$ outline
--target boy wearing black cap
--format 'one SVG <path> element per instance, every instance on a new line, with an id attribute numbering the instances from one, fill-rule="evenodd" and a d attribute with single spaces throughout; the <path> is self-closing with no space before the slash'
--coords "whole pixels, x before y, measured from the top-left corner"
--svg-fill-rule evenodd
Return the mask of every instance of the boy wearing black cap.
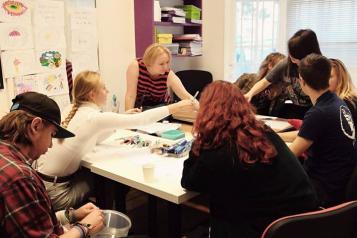
<path id="1" fill-rule="evenodd" d="M 310 54 L 300 61 L 299 68 L 299 73 L 300 77 L 299 82 L 304 93 L 308 95 L 313 103 L 313 107 L 305 114 L 302 126 L 296 138 L 290 146 L 291 151 L 299 157 L 306 149 L 308 153 L 308 159 L 305 161 L 304 166 L 316 190 L 322 206 L 326 207 L 338 204 L 345 200 L 345 194 L 346 186 L 356 163 L 355 138 L 356 140 L 354 124 L 351 113 L 344 101 L 335 94 L 329 91 L 329 83 L 331 68 L 330 62 L 326 57 L 315 54 Z"/>
<path id="2" fill-rule="evenodd" d="M 0 237 L 55 237 L 60 236 L 64 233 L 61 223 L 68 221 L 81 220 L 81 223 L 77 223 L 66 233 L 65 237 L 74 237 L 81 238 L 98 231 L 103 227 L 103 219 L 102 212 L 96 207 L 90 203 L 74 211 L 60 212 L 57 218 L 50 200 L 41 179 L 36 172 L 31 166 L 32 162 L 37 159 L 49 149 L 52 145 L 52 138 L 63 138 L 72 137 L 75 135 L 60 126 L 61 119 L 60 110 L 56 102 L 45 95 L 33 92 L 28 92 L 19 95 L 13 100 L 13 104 L 9 113 L 0 120 L 0 207 Z"/>

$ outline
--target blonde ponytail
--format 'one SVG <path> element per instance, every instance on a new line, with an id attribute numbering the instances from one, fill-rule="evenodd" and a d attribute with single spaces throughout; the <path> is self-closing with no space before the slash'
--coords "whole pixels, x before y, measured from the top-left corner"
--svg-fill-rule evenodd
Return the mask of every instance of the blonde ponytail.
<path id="1" fill-rule="evenodd" d="M 75 103 L 76 104 L 73 104 L 71 111 L 70 111 L 64 121 L 61 123 L 62 127 L 67 128 L 69 123 L 74 116 L 78 110 L 79 109 L 79 105 Z"/>

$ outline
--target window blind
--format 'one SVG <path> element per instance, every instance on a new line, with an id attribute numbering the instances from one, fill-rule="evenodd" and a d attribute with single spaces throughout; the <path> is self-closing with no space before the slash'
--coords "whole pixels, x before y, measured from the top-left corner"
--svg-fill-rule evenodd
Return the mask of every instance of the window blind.
<path id="1" fill-rule="evenodd" d="M 289 39 L 297 30 L 309 28 L 313 30 L 317 35 L 322 53 L 324 55 L 331 58 L 337 58 L 343 61 L 347 67 L 357 67 L 357 0 L 288 0 L 287 11 L 287 38 Z"/>

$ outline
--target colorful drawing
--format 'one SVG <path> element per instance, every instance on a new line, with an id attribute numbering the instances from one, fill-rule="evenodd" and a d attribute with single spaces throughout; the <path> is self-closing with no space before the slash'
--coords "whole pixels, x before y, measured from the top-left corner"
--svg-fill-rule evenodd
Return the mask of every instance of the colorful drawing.
<path id="1" fill-rule="evenodd" d="M 33 48 L 32 29 L 31 25 L 27 24 L 13 23 L 0 23 L 0 49 L 3 50 L 29 49 Z"/>
<path id="2" fill-rule="evenodd" d="M 51 73 L 40 74 L 39 76 L 40 80 L 42 83 L 42 89 L 45 94 L 50 96 L 69 93 L 67 78 L 66 71 L 64 70 L 59 70 L 61 71 L 56 70 L 55 72 Z"/>
<path id="3" fill-rule="evenodd" d="M 8 14 L 12 16 L 20 16 L 24 14 L 27 10 L 28 8 L 20 1 L 15 1 L 10 0 L 3 2 L 2 6 L 7 14 Z"/>
<path id="4" fill-rule="evenodd" d="M 15 95 L 30 91 L 33 91 L 42 93 L 41 89 L 39 86 L 38 80 L 38 76 L 36 75 L 29 75 L 27 76 L 22 76 L 13 78 L 15 93 Z"/>
<path id="5" fill-rule="evenodd" d="M 0 0 L 0 22 L 27 22 L 25 23 L 31 24 L 31 14 L 29 0 Z"/>
<path id="6" fill-rule="evenodd" d="M 40 60 L 41 67 L 42 66 L 43 66 L 54 69 L 54 68 L 58 68 L 61 66 L 62 62 L 62 56 L 60 52 L 56 51 L 47 51 L 43 53 L 42 54 L 39 60 Z"/>
<path id="7" fill-rule="evenodd" d="M 35 58 L 34 51 L 32 50 L 16 50 L 12 51 L 6 51 L 2 52 L 1 57 L 3 69 L 4 77 L 7 78 L 26 75 L 33 74 L 38 72 L 35 62 Z"/>

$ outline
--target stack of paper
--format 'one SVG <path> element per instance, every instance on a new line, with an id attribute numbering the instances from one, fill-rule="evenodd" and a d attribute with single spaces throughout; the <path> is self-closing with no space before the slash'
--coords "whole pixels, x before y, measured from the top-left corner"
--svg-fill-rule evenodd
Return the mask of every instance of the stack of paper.
<path id="1" fill-rule="evenodd" d="M 181 55 L 188 55 L 193 56 L 202 55 L 202 40 L 200 35 L 198 34 L 185 34 L 181 35 L 174 35 L 173 40 L 175 42 L 179 43 L 180 47 L 179 51 Z"/>
<path id="2" fill-rule="evenodd" d="M 183 23 L 185 23 L 186 22 L 185 17 L 185 13 L 183 9 L 172 7 L 162 7 L 161 10 L 161 20 L 164 22 Z"/>

